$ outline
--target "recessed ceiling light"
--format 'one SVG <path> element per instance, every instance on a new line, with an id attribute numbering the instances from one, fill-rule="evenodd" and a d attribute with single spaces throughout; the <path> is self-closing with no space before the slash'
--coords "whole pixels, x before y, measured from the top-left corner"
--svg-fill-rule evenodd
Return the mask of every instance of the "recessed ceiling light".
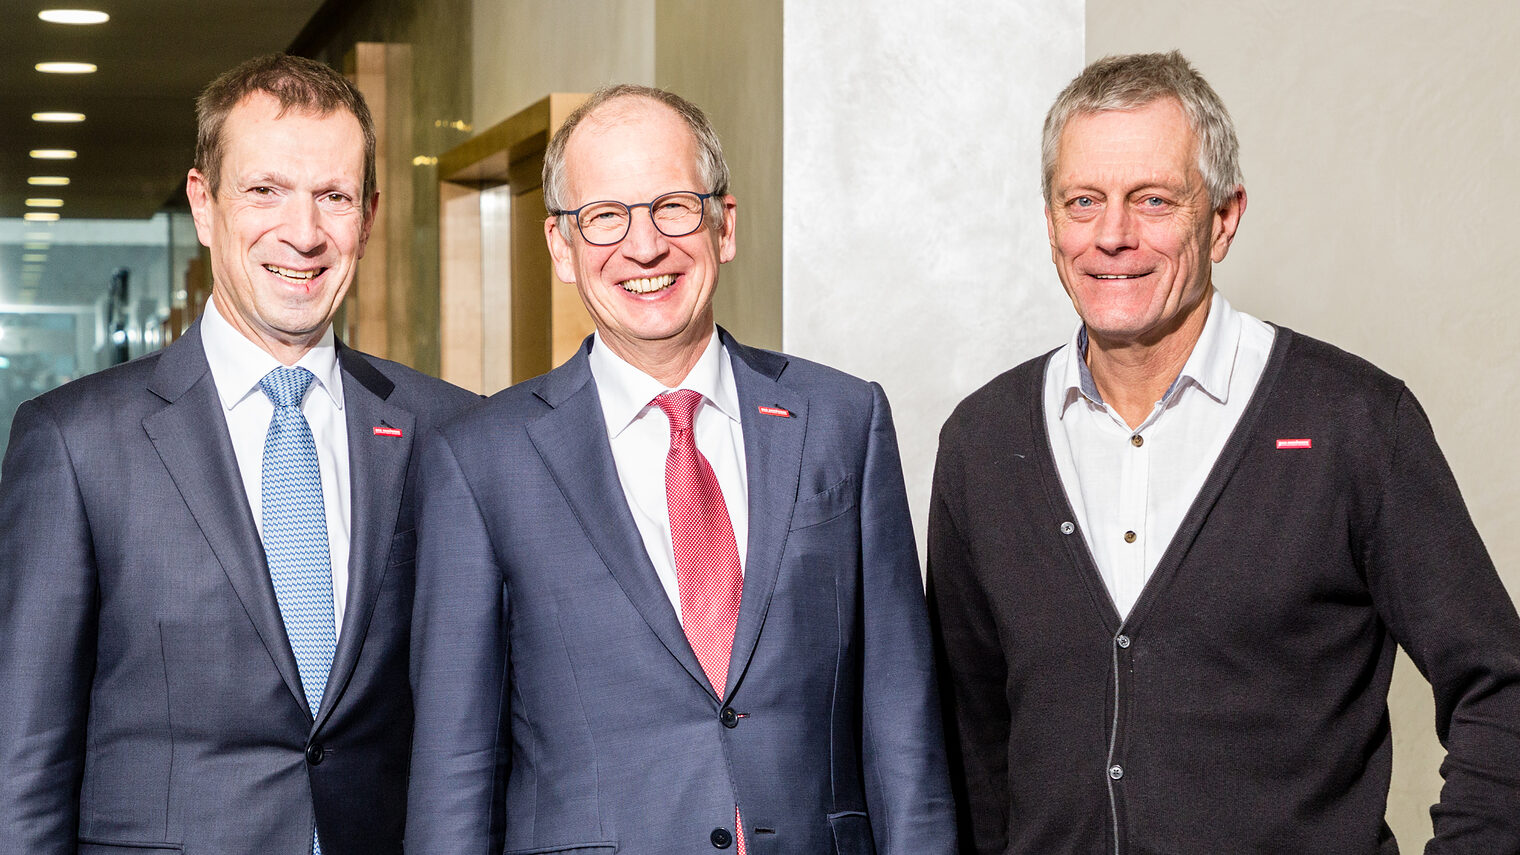
<path id="1" fill-rule="evenodd" d="M 63 149 L 37 149 L 29 151 L 30 157 L 35 159 L 52 160 L 71 160 L 76 158 L 78 153 L 73 150 Z"/>
<path id="2" fill-rule="evenodd" d="M 28 184 L 34 186 L 68 186 L 71 178 L 63 176 L 30 176 L 27 180 Z"/>
<path id="3" fill-rule="evenodd" d="M 25 203 L 26 207 L 47 208 L 58 208 L 64 206 L 64 200 L 55 198 L 26 198 Z"/>
<path id="4" fill-rule="evenodd" d="M 76 25 L 88 25 L 104 23 L 109 20 L 109 14 L 100 11 L 77 9 L 49 9 L 38 12 L 38 16 L 41 20 L 52 23 Z"/>
<path id="5" fill-rule="evenodd" d="M 32 114 L 31 117 L 34 121 L 40 122 L 61 123 L 70 123 L 81 122 L 85 120 L 85 114 L 77 112 L 73 112 L 51 111 L 52 112 L 37 112 Z"/>
<path id="6" fill-rule="evenodd" d="M 22 256 L 23 263 L 39 263 L 46 262 L 48 256 L 44 253 L 24 253 Z"/>
<path id="7" fill-rule="evenodd" d="M 39 62 L 33 66 L 36 71 L 46 73 L 71 74 L 78 74 L 93 73 L 98 69 L 94 63 L 70 61 Z"/>
<path id="8" fill-rule="evenodd" d="M 52 222 L 60 219 L 60 214 L 53 212 L 47 212 L 31 211 L 24 214 L 23 219 L 27 221 L 36 222 Z"/>

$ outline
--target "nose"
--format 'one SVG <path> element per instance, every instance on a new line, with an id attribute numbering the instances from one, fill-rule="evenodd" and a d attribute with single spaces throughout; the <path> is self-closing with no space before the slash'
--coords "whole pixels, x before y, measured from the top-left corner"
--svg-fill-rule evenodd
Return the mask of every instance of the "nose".
<path id="1" fill-rule="evenodd" d="M 1096 246 L 1106 253 L 1113 254 L 1136 247 L 1134 215 L 1127 204 L 1107 205 L 1099 216 L 1095 236 Z"/>
<path id="2" fill-rule="evenodd" d="M 284 206 L 281 233 L 281 240 L 303 255 L 311 255 L 321 251 L 325 244 L 324 233 L 321 224 L 321 213 L 317 199 L 296 197 L 289 200 Z"/>
<path id="3" fill-rule="evenodd" d="M 652 263 L 667 253 L 669 248 L 668 239 L 655 226 L 647 204 L 640 210 L 636 208 L 630 210 L 630 220 L 628 233 L 619 246 L 620 251 L 629 259 L 642 264 Z"/>

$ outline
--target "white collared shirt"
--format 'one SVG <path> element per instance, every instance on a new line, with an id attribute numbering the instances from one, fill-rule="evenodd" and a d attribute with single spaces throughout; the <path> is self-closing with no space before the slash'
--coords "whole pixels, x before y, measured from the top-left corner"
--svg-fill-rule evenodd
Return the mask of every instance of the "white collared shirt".
<path id="1" fill-rule="evenodd" d="M 201 321 L 201 337 L 210 370 L 222 404 L 240 474 L 255 524 L 262 539 L 262 471 L 264 443 L 275 408 L 258 384 L 268 372 L 282 365 L 277 359 L 240 333 L 219 313 L 214 296 L 208 300 Z M 350 493 L 348 439 L 344 415 L 341 372 L 337 363 L 334 336 L 329 327 L 318 344 L 301 357 L 295 365 L 308 369 L 316 378 L 302 403 L 302 412 L 310 426 L 316 446 L 327 525 L 334 595 L 335 631 L 341 636 L 348 584 L 348 562 L 350 547 Z"/>
<path id="2" fill-rule="evenodd" d="M 1276 335 L 1272 327 L 1249 315 L 1237 311 L 1215 290 L 1203 330 L 1181 372 L 1142 424 L 1132 430 L 1112 406 L 1103 402 L 1084 360 L 1087 343 L 1081 324 L 1069 343 L 1049 360 L 1044 376 L 1044 410 L 1052 451 L 1067 498 L 1121 619 L 1127 616 L 1173 538 L 1248 403 L 1265 368 Z"/>
<path id="3" fill-rule="evenodd" d="M 624 495 L 652 563 L 679 619 L 680 598 L 666 496 L 665 463 L 670 444 L 669 422 L 662 410 L 651 403 L 656 396 L 672 390 L 617 355 L 596 335 L 589 356 L 590 370 L 595 380 L 615 464 Z M 738 398 L 730 358 L 715 329 L 705 350 L 678 388 L 699 392 L 705 397 L 694 418 L 695 444 L 713 467 L 732 522 L 742 573 L 747 549 L 747 486 L 744 449 Z"/>

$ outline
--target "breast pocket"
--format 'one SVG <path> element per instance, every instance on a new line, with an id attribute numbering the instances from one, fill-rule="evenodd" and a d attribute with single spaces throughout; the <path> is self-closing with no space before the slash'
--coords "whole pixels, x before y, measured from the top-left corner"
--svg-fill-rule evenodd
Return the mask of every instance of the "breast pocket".
<path id="1" fill-rule="evenodd" d="M 849 474 L 832 486 L 814 495 L 801 500 L 795 506 L 790 527 L 793 532 L 825 523 L 837 518 L 857 507 L 856 482 L 853 474 Z"/>
<path id="2" fill-rule="evenodd" d="M 612 855 L 616 850 L 616 844 L 608 842 L 596 842 L 526 849 L 507 850 L 503 855 Z"/>

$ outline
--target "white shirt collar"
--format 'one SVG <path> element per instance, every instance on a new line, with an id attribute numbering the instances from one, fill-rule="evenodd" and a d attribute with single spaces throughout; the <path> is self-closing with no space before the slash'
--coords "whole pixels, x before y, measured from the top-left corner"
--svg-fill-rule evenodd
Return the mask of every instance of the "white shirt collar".
<path id="1" fill-rule="evenodd" d="M 270 371 L 282 365 L 275 357 L 247 338 L 230 324 L 219 311 L 214 296 L 208 298 L 201 322 L 202 345 L 224 409 L 229 411 L 259 389 L 259 382 Z M 301 357 L 295 365 L 308 369 L 339 411 L 343 409 L 341 374 L 337 363 L 334 336 L 330 324 L 317 344 Z"/>
<path id="2" fill-rule="evenodd" d="M 1170 399 L 1189 383 L 1196 386 L 1220 405 L 1228 402 L 1231 376 L 1234 370 L 1242 331 L 1242 318 L 1223 295 L 1215 289 L 1203 330 L 1181 371 L 1163 396 L 1163 400 Z M 1063 393 L 1059 415 L 1063 418 L 1068 408 L 1081 396 L 1101 406 L 1103 402 L 1085 360 L 1087 341 L 1085 325 L 1079 324 L 1062 355 L 1066 361 L 1061 373 Z"/>
<path id="3" fill-rule="evenodd" d="M 700 393 L 720 411 L 735 422 L 739 421 L 739 409 L 731 362 L 714 328 L 706 347 L 696 363 L 677 387 L 668 387 L 623 359 L 608 347 L 596 332 L 589 356 L 590 368 L 596 383 L 609 437 L 616 437 L 647 409 L 654 398 L 674 388 L 687 389 Z"/>

